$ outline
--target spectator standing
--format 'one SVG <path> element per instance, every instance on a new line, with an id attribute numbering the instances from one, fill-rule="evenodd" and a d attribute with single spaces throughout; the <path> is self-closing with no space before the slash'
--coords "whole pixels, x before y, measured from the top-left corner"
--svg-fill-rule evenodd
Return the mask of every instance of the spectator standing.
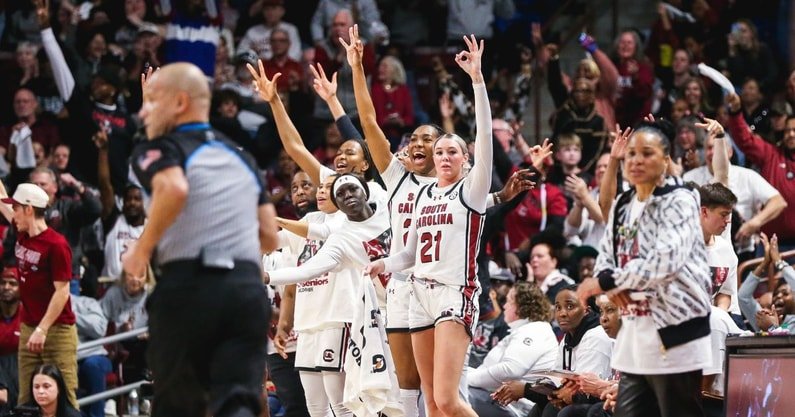
<path id="1" fill-rule="evenodd" d="M 772 92 L 778 71 L 771 49 L 763 42 L 759 40 L 757 28 L 749 19 L 738 19 L 731 27 L 731 32 L 727 35 L 728 51 L 728 58 L 726 62 L 726 68 L 729 73 L 729 78 L 735 86 L 740 85 L 748 78 L 753 78 L 757 80 L 761 91 Z"/>
<path id="2" fill-rule="evenodd" d="M 378 65 L 377 76 L 372 80 L 371 94 L 378 125 L 382 128 L 390 143 L 392 151 L 396 151 L 402 138 L 402 134 L 412 128 L 414 124 L 414 113 L 411 95 L 406 82 L 406 74 L 402 63 L 396 58 L 392 56 L 385 56 Z"/>
<path id="3" fill-rule="evenodd" d="M 4 188 L 0 186 L 0 195 L 3 199 L 0 209 L 8 221 L 13 221 L 17 231 L 17 244 L 15 252 L 20 279 L 20 298 L 22 302 L 19 355 L 19 403 L 24 404 L 31 400 L 31 380 L 36 368 L 45 363 L 55 363 L 62 369 L 68 389 L 65 394 L 73 406 L 77 406 L 75 392 L 78 384 L 76 354 L 78 340 L 74 315 L 69 302 L 69 283 L 72 277 L 72 255 L 70 246 L 64 237 L 46 224 L 45 211 L 50 201 L 48 194 L 35 184 L 25 183 L 19 185 L 12 198 L 8 198 Z"/>
<path id="4" fill-rule="evenodd" d="M 274 55 L 271 37 L 275 29 L 280 29 L 287 37 L 289 41 L 287 55 L 293 61 L 301 61 L 301 39 L 297 29 L 293 24 L 285 22 L 282 19 L 285 13 L 284 0 L 266 0 L 262 2 L 262 9 L 263 23 L 254 26 L 248 29 L 248 30 L 240 41 L 237 48 L 238 53 L 249 50 L 253 50 L 263 61 L 270 60 Z M 280 39 L 280 43 L 286 42 Z"/>
<path id="5" fill-rule="evenodd" d="M 591 172 L 597 159 L 607 145 L 607 130 L 603 118 L 597 113 L 595 103 L 595 86 L 585 78 L 577 78 L 568 100 L 555 112 L 553 133 L 554 137 L 559 137 L 563 134 L 574 134 L 580 138 L 582 147 L 581 159 L 578 165 L 582 170 Z"/>
<path id="6" fill-rule="evenodd" d="M 329 30 L 333 28 L 335 18 L 340 11 L 345 10 L 350 14 L 353 20 L 346 28 L 358 22 L 363 38 L 369 41 L 373 41 L 380 28 L 385 28 L 385 26 L 381 21 L 381 17 L 375 0 L 320 0 L 313 16 L 310 28 L 313 43 L 317 46 L 323 41 L 324 35 Z"/>
<path id="7" fill-rule="evenodd" d="M 447 0 L 447 43 L 454 45 L 459 45 L 463 36 L 473 35 L 477 38 L 489 43 L 494 36 L 493 24 L 496 18 L 511 19 L 517 11 L 513 0 Z M 493 53 L 484 55 L 484 74 L 487 80 L 490 80 L 493 63 Z"/>
<path id="8" fill-rule="evenodd" d="M 756 171 L 738 165 L 729 165 L 728 170 L 728 188 L 734 193 L 738 200 L 735 207 L 737 220 L 741 225 L 733 239 L 735 250 L 741 260 L 746 260 L 755 256 L 755 240 L 761 227 L 779 216 L 788 205 L 780 193 Z M 688 182 L 692 181 L 698 185 L 702 186 L 715 181 L 715 173 L 713 161 L 717 139 L 708 135 L 705 142 L 704 152 L 706 164 L 686 172 L 683 176 L 684 181 Z M 732 146 L 727 146 L 728 158 L 732 155 Z"/>
<path id="9" fill-rule="evenodd" d="M 166 25 L 165 44 L 165 63 L 182 62 L 190 62 L 200 67 L 209 80 L 214 77 L 215 52 L 220 40 L 221 17 L 219 16 L 216 0 L 179 1 L 165 0 L 160 0 L 161 12 L 170 18 Z"/>
<path id="10" fill-rule="evenodd" d="M 650 113 L 652 101 L 652 90 L 654 79 L 653 67 L 643 53 L 639 35 L 634 30 L 624 30 L 615 41 L 615 56 L 614 61 L 619 73 L 617 97 L 615 107 L 616 122 L 622 126 L 632 126 L 642 120 L 644 116 Z"/>
<path id="11" fill-rule="evenodd" d="M 775 189 L 779 191 L 788 205 L 779 216 L 765 224 L 750 224 L 746 230 L 749 235 L 754 234 L 761 230 L 771 235 L 777 232 L 782 252 L 795 248 L 795 180 L 795 163 L 792 156 L 795 151 L 795 117 L 789 117 L 786 122 L 786 126 L 783 139 L 778 146 L 772 144 L 753 132 L 747 124 L 741 112 L 741 101 L 739 96 L 732 94 L 727 97 L 727 104 L 730 112 L 728 129 L 737 145 L 749 161 L 760 167 L 760 173 Z"/>
<path id="12" fill-rule="evenodd" d="M 0 127 L 0 146 L 9 150 L 7 154 L 11 167 L 11 178 L 10 182 L 12 186 L 24 181 L 32 169 L 36 167 L 36 159 L 34 153 L 34 142 L 42 145 L 46 152 L 52 151 L 56 145 L 60 143 L 60 137 L 56 126 L 47 119 L 38 116 L 39 108 L 37 99 L 33 92 L 26 88 L 21 88 L 14 94 L 13 103 L 14 113 L 17 119 L 13 125 Z"/>
<path id="13" fill-rule="evenodd" d="M 268 41 L 270 44 L 270 55 L 267 60 L 263 59 L 266 73 L 271 80 L 276 73 L 281 73 L 281 77 L 277 80 L 277 86 L 280 93 L 285 93 L 298 90 L 302 91 L 306 90 L 306 74 L 303 66 L 299 63 L 301 58 L 296 59 L 290 52 L 293 49 L 296 41 L 300 46 L 300 39 L 293 39 L 289 32 L 281 28 L 276 28 L 271 31 Z"/>
<path id="14" fill-rule="evenodd" d="M 763 137 L 771 143 L 776 143 L 775 139 L 772 134 L 771 117 L 770 112 L 764 102 L 764 96 L 756 79 L 749 78 L 742 82 L 742 89 L 740 93 L 742 101 L 743 114 L 747 124 L 755 134 Z"/>
<path id="15" fill-rule="evenodd" d="M 338 39 L 342 38 L 345 42 L 350 42 L 348 30 L 354 23 L 353 15 L 346 9 L 341 9 L 334 15 L 331 28 L 329 30 L 327 38 L 316 44 L 315 51 L 315 62 L 322 66 L 326 72 L 331 73 L 337 72 L 338 87 L 337 96 L 342 106 L 353 119 L 357 116 L 356 105 L 352 81 L 352 70 L 346 59 L 347 52 Z M 363 67 L 366 75 L 372 74 L 375 67 L 375 53 L 372 45 L 365 42 L 362 59 Z M 314 117 L 324 121 L 333 121 L 332 114 L 320 97 L 316 100 Z"/>

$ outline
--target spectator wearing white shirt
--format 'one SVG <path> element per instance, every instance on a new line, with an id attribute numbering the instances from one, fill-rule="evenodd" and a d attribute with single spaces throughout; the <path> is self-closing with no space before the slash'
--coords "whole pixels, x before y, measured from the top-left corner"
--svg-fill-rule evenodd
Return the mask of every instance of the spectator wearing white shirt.
<path id="1" fill-rule="evenodd" d="M 558 362 L 558 351 L 556 337 L 549 322 L 552 318 L 550 303 L 538 287 L 528 283 L 520 282 L 508 292 L 505 308 L 505 319 L 511 329 L 510 334 L 503 339 L 486 356 L 481 366 L 469 369 L 467 376 L 470 402 L 479 416 L 511 416 L 511 411 L 491 400 L 490 394 L 508 381 L 524 378 L 533 371 L 553 369 Z"/>
<path id="2" fill-rule="evenodd" d="M 740 166 L 730 165 L 728 171 L 728 187 L 736 196 L 738 200 L 735 208 L 743 223 L 735 237 L 734 247 L 741 260 L 749 259 L 753 256 L 756 236 L 761 227 L 768 222 L 776 218 L 788 205 L 779 192 L 757 172 Z M 709 136 L 705 142 L 705 154 L 706 164 L 687 172 L 682 176 L 685 182 L 691 181 L 701 186 L 714 181 L 713 165 L 712 161 L 714 153 L 715 139 Z M 732 156 L 732 148 L 727 145 L 728 157 Z"/>
<path id="3" fill-rule="evenodd" d="M 248 29 L 238 45 L 237 50 L 238 54 L 248 50 L 254 50 L 263 61 L 271 59 L 273 55 L 271 47 L 270 38 L 272 31 L 277 28 L 282 30 L 288 34 L 290 41 L 290 47 L 288 51 L 288 55 L 290 59 L 300 62 L 302 57 L 301 46 L 301 40 L 297 29 L 293 24 L 282 21 L 285 11 L 283 0 L 264 0 L 262 12 L 264 22 Z"/>

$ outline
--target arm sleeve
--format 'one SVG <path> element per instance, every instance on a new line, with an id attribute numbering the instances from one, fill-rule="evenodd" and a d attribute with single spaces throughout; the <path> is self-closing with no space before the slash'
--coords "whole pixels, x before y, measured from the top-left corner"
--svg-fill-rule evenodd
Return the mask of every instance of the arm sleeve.
<path id="1" fill-rule="evenodd" d="M 757 312 L 761 310 L 761 307 L 754 297 L 754 293 L 758 285 L 763 280 L 757 276 L 751 271 L 743 282 L 738 291 L 738 302 L 741 312 L 755 331 L 759 331 L 755 318 Z"/>
<path id="2" fill-rule="evenodd" d="M 354 139 L 363 140 L 363 137 L 359 131 L 355 127 L 350 118 L 346 113 L 334 121 L 340 133 L 343 140 Z"/>
<path id="3" fill-rule="evenodd" d="M 649 236 L 646 240 L 653 242 L 647 252 L 629 261 L 621 269 L 617 269 L 613 278 L 613 286 L 627 289 L 644 290 L 656 285 L 661 281 L 667 281 L 676 277 L 676 272 L 680 270 L 690 258 L 692 249 L 701 235 L 697 200 L 689 193 L 680 193 L 669 202 L 666 207 L 659 207 L 653 214 L 656 225 L 654 237 Z M 608 284 L 608 288 L 602 287 L 604 291 L 612 288 Z M 639 233 L 650 233 L 640 229 Z M 600 284 L 604 283 L 600 276 Z M 610 277 L 604 281 L 609 283 Z"/>
<path id="4" fill-rule="evenodd" d="M 385 267 L 385 272 L 401 272 L 415 265 L 417 242 L 417 235 L 416 222 L 417 211 L 414 211 L 411 224 L 406 233 L 407 239 L 403 250 L 386 258 L 383 259 Z"/>
<path id="5" fill-rule="evenodd" d="M 777 152 L 776 146 L 769 143 L 759 136 L 753 133 L 747 124 L 741 112 L 730 115 L 729 122 L 729 131 L 734 142 L 752 163 L 764 166 L 768 159 Z"/>
<path id="6" fill-rule="evenodd" d="M 319 224 L 317 223 L 309 223 L 308 225 L 307 238 L 314 240 L 325 240 L 331 233 L 330 226 L 326 223 Z"/>
<path id="7" fill-rule="evenodd" d="M 323 246 L 316 254 L 305 263 L 297 267 L 283 268 L 269 273 L 270 279 L 270 285 L 282 285 L 295 284 L 315 278 L 333 270 L 340 264 L 343 258 L 340 242 L 332 237 Z"/>
<path id="8" fill-rule="evenodd" d="M 47 28 L 41 32 L 42 42 L 47 56 L 50 62 L 54 79 L 60 95 L 64 101 L 69 101 L 75 86 L 75 80 L 67 64 L 63 53 L 56 40 L 53 32 L 51 28 Z"/>
<path id="9" fill-rule="evenodd" d="M 490 188 L 493 159 L 491 111 L 485 84 L 473 84 L 476 120 L 475 159 L 475 164 L 464 182 L 469 186 L 464 188 L 466 193 L 465 198 L 471 208 L 480 213 L 484 213 L 486 206 L 486 198 Z"/>
<path id="10" fill-rule="evenodd" d="M 563 82 L 560 67 L 560 63 L 559 59 L 550 59 L 548 64 L 547 77 L 547 85 L 554 102 L 555 108 L 560 108 L 568 98 L 568 92 Z"/>
<path id="11" fill-rule="evenodd" d="M 72 253 L 71 248 L 65 239 L 60 242 L 51 246 L 50 253 L 50 266 L 52 274 L 52 279 L 55 281 L 71 281 L 72 277 Z"/>

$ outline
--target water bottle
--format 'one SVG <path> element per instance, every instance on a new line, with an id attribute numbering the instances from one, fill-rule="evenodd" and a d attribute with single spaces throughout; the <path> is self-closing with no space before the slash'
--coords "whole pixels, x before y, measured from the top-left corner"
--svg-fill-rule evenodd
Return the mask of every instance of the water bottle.
<path id="1" fill-rule="evenodd" d="M 139 416 L 139 397 L 137 392 L 134 388 L 130 393 L 128 397 L 128 409 L 129 415 L 134 416 Z"/>

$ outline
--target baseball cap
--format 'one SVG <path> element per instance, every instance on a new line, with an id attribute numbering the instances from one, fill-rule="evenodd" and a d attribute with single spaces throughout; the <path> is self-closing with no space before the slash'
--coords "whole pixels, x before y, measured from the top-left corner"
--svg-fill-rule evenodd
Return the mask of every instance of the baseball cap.
<path id="1" fill-rule="evenodd" d="M 1 200 L 3 203 L 12 204 L 28 205 L 39 208 L 46 208 L 49 202 L 49 196 L 43 189 L 36 185 L 31 183 L 24 183 L 17 186 L 16 190 L 11 198 L 4 198 Z"/>

